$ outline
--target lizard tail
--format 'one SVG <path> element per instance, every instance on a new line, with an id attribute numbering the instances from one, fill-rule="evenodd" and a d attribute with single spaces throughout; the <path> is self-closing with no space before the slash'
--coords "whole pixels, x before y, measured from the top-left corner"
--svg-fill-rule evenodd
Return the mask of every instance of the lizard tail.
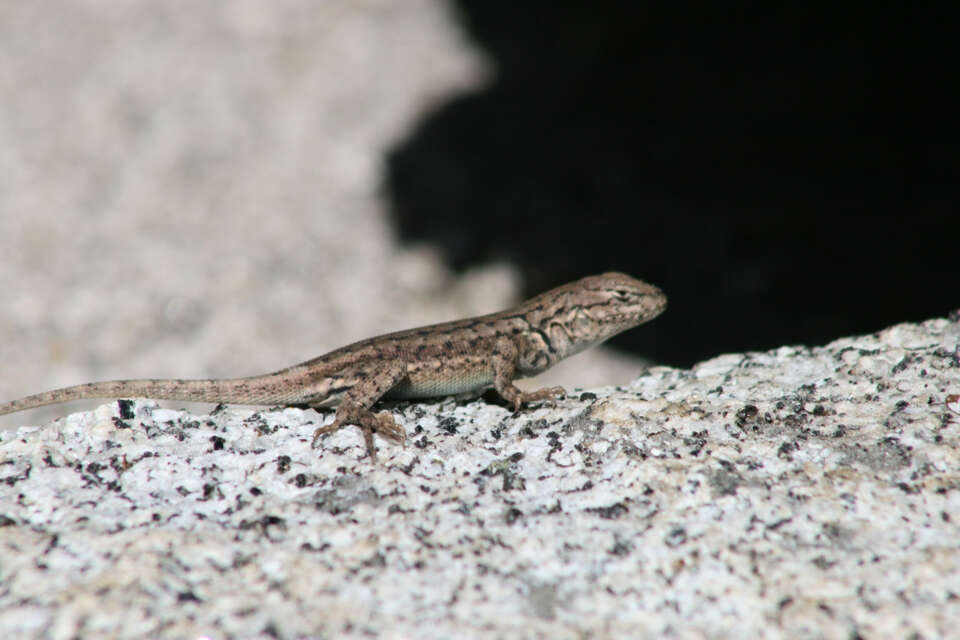
<path id="1" fill-rule="evenodd" d="M 152 379 L 104 381 L 71 386 L 28 396 L 0 404 L 0 415 L 73 400 L 99 398 L 145 398 L 199 402 L 265 405 L 278 404 L 299 404 L 303 401 L 281 380 L 268 375 L 249 378 L 213 380 Z"/>

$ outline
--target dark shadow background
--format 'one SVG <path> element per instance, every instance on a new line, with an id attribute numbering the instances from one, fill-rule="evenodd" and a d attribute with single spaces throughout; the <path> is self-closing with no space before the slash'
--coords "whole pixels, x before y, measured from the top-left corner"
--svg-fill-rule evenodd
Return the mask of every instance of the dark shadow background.
<path id="1" fill-rule="evenodd" d="M 457 1 L 463 28 L 497 64 L 493 85 L 432 112 L 389 157 L 388 192 L 401 239 L 437 244 L 453 267 L 460 270 L 493 259 L 506 259 L 523 269 L 530 294 L 583 275 L 616 269 L 650 281 L 667 290 L 671 306 L 663 317 L 615 342 L 666 364 L 685 366 L 720 353 L 799 343 L 819 344 L 844 335 L 875 331 L 895 323 L 939 317 L 960 306 L 957 268 L 960 226 L 955 204 L 957 185 L 956 109 L 949 95 L 958 88 L 956 30 L 950 5 L 894 7 L 851 4 L 736 8 L 726 3 L 658 6 L 635 2 L 516 3 L 485 0 Z"/>

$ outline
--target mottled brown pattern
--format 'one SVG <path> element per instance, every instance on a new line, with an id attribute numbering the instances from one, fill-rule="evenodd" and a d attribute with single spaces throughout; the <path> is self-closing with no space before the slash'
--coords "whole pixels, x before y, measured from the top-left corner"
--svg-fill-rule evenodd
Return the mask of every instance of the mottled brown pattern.
<path id="1" fill-rule="evenodd" d="M 371 408 L 382 398 L 423 398 L 478 391 L 491 386 L 518 410 L 524 403 L 547 399 L 564 392 L 559 386 L 525 393 L 512 384 L 514 379 L 539 374 L 555 363 L 659 315 L 666 307 L 666 296 L 656 287 L 620 273 L 608 273 L 565 284 L 499 313 L 396 332 L 357 342 L 300 364 L 273 373 L 245 378 L 210 380 L 149 379 L 96 382 L 49 391 L 0 404 L 1 414 L 77 399 L 138 397 L 190 401 L 262 405 L 302 405 L 319 407 L 339 405 L 334 422 L 315 431 L 314 439 L 350 424 L 361 426 L 371 458 L 376 460 L 373 433 L 403 442 L 406 433 L 388 412 L 372 413 Z"/>

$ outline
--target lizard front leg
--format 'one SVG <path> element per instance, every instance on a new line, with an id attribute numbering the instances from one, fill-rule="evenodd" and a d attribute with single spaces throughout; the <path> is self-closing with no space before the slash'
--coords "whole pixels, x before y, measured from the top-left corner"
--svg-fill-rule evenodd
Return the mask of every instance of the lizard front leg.
<path id="1" fill-rule="evenodd" d="M 373 462 L 377 461 L 373 435 L 375 433 L 398 442 L 405 443 L 406 433 L 403 427 L 396 423 L 389 411 L 374 413 L 370 409 L 377 401 L 406 377 L 407 373 L 406 363 L 401 360 L 393 360 L 374 371 L 358 375 L 359 380 L 345 395 L 336 412 L 334 421 L 330 424 L 316 428 L 312 442 L 315 448 L 321 435 L 333 432 L 346 425 L 355 425 L 361 428 L 370 457 Z"/>
<path id="2" fill-rule="evenodd" d="M 503 398 L 514 405 L 514 411 L 519 410 L 524 403 L 550 399 L 558 395 L 563 395 L 566 391 L 561 387 L 548 387 L 529 392 L 523 391 L 513 384 L 519 352 L 514 342 L 506 337 L 501 337 L 495 342 L 492 360 L 494 379 L 494 387 Z"/>

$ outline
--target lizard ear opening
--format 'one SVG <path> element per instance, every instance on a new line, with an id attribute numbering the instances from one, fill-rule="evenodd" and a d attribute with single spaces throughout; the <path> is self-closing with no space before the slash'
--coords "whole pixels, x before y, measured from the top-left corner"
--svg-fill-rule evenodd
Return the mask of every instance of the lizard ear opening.
<path id="1" fill-rule="evenodd" d="M 575 326 L 578 330 L 585 331 L 589 330 L 593 326 L 594 322 L 585 309 L 578 309 L 575 318 Z"/>

